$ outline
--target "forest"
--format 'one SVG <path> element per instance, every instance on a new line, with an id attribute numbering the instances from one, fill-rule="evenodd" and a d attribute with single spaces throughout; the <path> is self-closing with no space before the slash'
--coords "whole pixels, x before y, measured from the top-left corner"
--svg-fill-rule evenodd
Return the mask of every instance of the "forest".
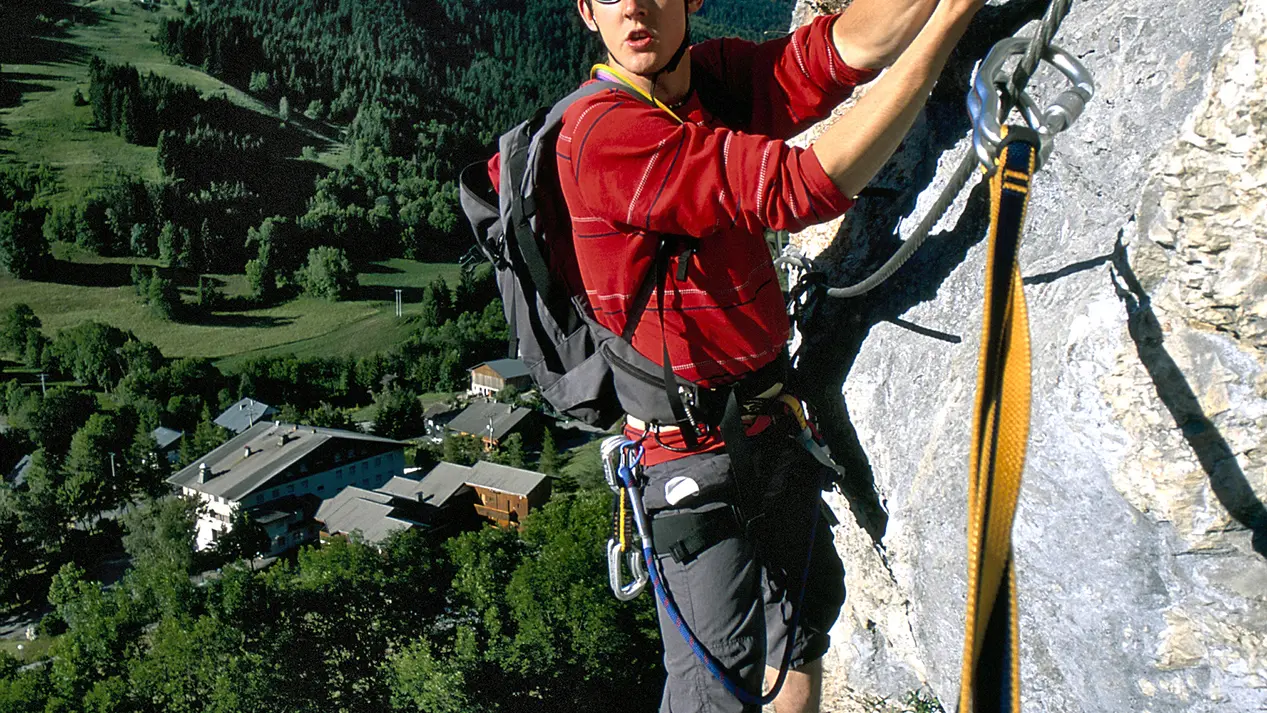
<path id="1" fill-rule="evenodd" d="M 39 653 L 14 658 L 8 637 L 0 645 L 0 713 L 18 712 L 503 711 L 654 710 L 662 678 L 655 608 L 649 595 L 624 604 L 611 597 L 601 554 L 610 529 L 610 499 L 592 446 L 560 453 L 548 428 L 540 447 L 514 439 L 487 453 L 475 439 L 454 437 L 408 453 L 418 467 L 485 458 L 554 475 L 554 496 L 517 531 L 488 528 L 442 540 L 409 530 L 376 547 L 355 538 L 300 550 L 259 572 L 250 563 L 259 550 L 247 513 L 214 549 L 193 552 L 195 504 L 171 494 L 152 432 L 158 425 L 185 432 L 175 466 L 189 464 L 230 437 L 211 418 L 245 394 L 277 406 L 284 421 L 353 429 L 352 412 L 372 412 L 371 432 L 396 439 L 416 435 L 423 394 L 458 391 L 471 365 L 505 356 L 507 327 L 488 267 L 465 262 L 411 289 L 417 307 L 388 346 L 327 353 L 251 355 L 228 364 L 163 349 L 137 336 L 131 323 L 91 317 L 53 328 L 40 321 L 58 308 L 29 298 L 0 303 L 0 475 L 29 454 L 24 483 L 0 485 L 0 614 L 37 611 Z M 0 270 L 8 296 L 39 286 L 90 288 L 141 308 L 173 330 L 246 321 L 247 310 L 299 301 L 367 299 L 357 280 L 388 258 L 457 263 L 472 245 L 457 204 L 454 179 L 462 166 L 489 157 L 497 135 L 581 82 L 601 51 L 569 6 L 535 0 L 233 0 L 79 3 L 21 1 L 15 28 L 31 35 L 0 51 L 0 63 L 36 62 L 19 52 L 69 41 L 78 26 L 100 26 L 149 12 L 145 48 L 183 73 L 159 71 L 135 49 L 102 57 L 88 42 L 64 51 L 85 74 L 49 112 L 80 112 L 76 134 L 137 162 L 107 166 L 104 180 L 76 181 L 64 163 L 43 164 L 7 154 L 0 168 Z M 787 28 L 792 2 L 786 1 L 710 2 L 692 24 L 694 39 L 733 34 L 757 40 Z M 0 109 L 29 100 L 31 82 L 0 66 Z M 241 92 L 207 91 L 206 74 Z M 225 295 L 228 276 L 247 287 Z M 0 142 L 14 136 L 0 119 Z"/>

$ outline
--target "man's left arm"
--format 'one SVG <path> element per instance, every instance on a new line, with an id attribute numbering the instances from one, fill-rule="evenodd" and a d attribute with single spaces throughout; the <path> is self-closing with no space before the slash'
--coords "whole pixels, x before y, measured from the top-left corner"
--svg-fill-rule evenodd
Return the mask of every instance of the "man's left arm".
<path id="1" fill-rule="evenodd" d="M 929 19 L 938 0 L 854 0 L 841 14 L 832 27 L 832 41 L 840 57 L 848 66 L 857 68 L 882 69 L 892 64 L 920 32 Z"/>

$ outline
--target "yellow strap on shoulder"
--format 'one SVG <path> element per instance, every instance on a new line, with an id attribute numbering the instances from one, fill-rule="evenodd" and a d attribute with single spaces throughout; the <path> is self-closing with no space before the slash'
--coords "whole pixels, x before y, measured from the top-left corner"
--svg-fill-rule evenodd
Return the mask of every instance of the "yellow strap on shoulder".
<path id="1" fill-rule="evenodd" d="M 1011 537 L 1028 437 L 1031 398 L 1028 318 L 1017 257 L 1038 146 L 1020 138 L 1023 129 L 1012 128 L 1013 140 L 1005 142 L 990 182 L 991 217 L 985 285 L 985 303 L 971 449 L 968 509 L 968 584 L 964 651 L 959 713 L 1017 713 L 1020 708 L 1019 650 L 1016 587 Z"/>
<path id="2" fill-rule="evenodd" d="M 627 87 L 632 91 L 666 112 L 681 124 L 685 122 L 665 104 L 634 83 L 621 72 L 606 64 L 601 63 L 593 65 L 590 75 L 592 79 L 600 79 L 603 74 Z"/>

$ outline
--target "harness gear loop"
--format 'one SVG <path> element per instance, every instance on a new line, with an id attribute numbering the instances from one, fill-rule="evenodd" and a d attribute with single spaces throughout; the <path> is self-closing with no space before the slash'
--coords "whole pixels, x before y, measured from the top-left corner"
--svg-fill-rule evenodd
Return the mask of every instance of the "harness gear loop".
<path id="1" fill-rule="evenodd" d="M 997 165 L 990 178 L 991 218 L 985 280 L 985 303 L 979 360 L 968 490 L 968 584 L 964 650 L 959 713 L 1015 712 L 1020 710 L 1019 632 L 1015 574 L 1011 538 L 1028 438 L 1031 397 L 1028 319 L 1017 255 L 1029 196 L 1031 180 L 1037 166 L 1041 140 L 1034 130 L 1005 126 Z"/>

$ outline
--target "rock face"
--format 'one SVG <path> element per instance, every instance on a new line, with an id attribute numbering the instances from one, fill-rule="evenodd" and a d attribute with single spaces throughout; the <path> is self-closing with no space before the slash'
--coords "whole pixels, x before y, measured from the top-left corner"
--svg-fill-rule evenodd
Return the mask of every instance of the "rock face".
<path id="1" fill-rule="evenodd" d="M 1084 61 L 1096 78 L 1098 94 L 1036 179 L 1020 258 L 1030 308 L 1034 391 L 1030 447 L 1014 537 L 1020 590 L 1023 696 L 1026 711 L 1267 711 L 1267 372 L 1267 0 L 1077 0 L 1055 41 Z M 849 497 L 834 496 L 844 526 L 836 530 L 850 591 L 827 658 L 827 710 L 855 710 L 853 701 L 927 686 L 952 710 L 959 684 L 965 590 L 965 489 L 984 265 L 986 194 L 978 187 L 961 195 L 916 257 L 876 291 L 860 299 L 830 305 L 817 315 L 805 339 L 802 364 L 820 389 L 832 448 L 851 469 Z M 1003 36 L 1032 33 L 1046 3 L 1011 0 L 983 11 L 921 121 L 875 184 L 893 194 L 863 198 L 844 220 L 793 237 L 795 242 L 829 266 L 834 284 L 852 284 L 871 272 L 920 221 L 970 142 L 963 98 L 972 62 Z M 1030 83 L 1040 101 L 1058 87 L 1052 73 Z M 802 3 L 796 22 L 826 7 Z"/>

